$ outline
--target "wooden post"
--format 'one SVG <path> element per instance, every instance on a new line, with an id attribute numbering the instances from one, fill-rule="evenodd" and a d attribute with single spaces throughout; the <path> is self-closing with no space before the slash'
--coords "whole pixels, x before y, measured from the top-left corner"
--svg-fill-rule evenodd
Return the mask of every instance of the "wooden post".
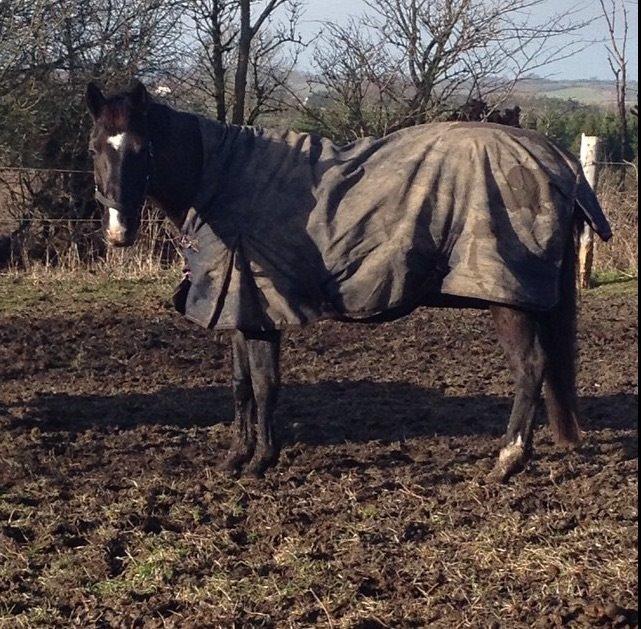
<path id="1" fill-rule="evenodd" d="M 586 223 L 580 236 L 578 268 L 578 278 L 579 288 L 589 288 L 590 284 L 594 254 L 594 233 L 589 225 Z M 582 133 L 580 155 L 580 159 L 587 181 L 595 191 L 596 190 L 597 178 L 597 159 L 600 143 L 600 139 L 596 136 L 587 136 Z"/>

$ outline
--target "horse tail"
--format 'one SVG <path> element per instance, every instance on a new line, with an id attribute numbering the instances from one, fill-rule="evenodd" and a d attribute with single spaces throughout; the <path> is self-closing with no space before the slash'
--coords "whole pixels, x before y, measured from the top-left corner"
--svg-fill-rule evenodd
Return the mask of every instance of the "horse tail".
<path id="1" fill-rule="evenodd" d="M 555 441 L 561 445 L 570 446 L 580 443 L 580 434 L 576 385 L 576 341 L 577 299 L 576 264 L 580 234 L 584 223 L 583 213 L 579 211 L 576 215 L 565 249 L 561 268 L 559 301 L 553 309 L 542 316 L 541 323 L 541 341 L 546 361 L 544 384 L 545 404 L 549 423 Z"/>

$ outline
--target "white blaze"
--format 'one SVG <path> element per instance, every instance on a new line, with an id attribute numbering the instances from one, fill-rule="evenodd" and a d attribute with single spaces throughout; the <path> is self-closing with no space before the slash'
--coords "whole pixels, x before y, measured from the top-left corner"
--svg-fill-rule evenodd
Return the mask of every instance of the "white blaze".
<path id="1" fill-rule="evenodd" d="M 119 150 L 124 142 L 125 136 L 124 132 L 108 137 L 107 141 L 115 150 Z"/>

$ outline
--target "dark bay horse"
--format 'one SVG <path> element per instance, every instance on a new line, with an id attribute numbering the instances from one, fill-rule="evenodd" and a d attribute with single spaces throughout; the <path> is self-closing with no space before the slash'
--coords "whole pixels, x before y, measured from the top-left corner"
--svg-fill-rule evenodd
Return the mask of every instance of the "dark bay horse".
<path id="1" fill-rule="evenodd" d="M 89 144 L 93 156 L 97 199 L 104 207 L 105 238 L 113 246 L 128 246 L 134 243 L 140 223 L 140 214 L 145 197 L 153 200 L 180 229 L 184 224 L 200 182 L 203 165 L 203 146 L 197 117 L 152 101 L 141 83 L 130 90 L 106 97 L 94 83 L 87 87 L 87 101 L 94 123 Z M 549 311 L 531 311 L 481 300 L 469 300 L 443 295 L 431 305 L 490 309 L 499 339 L 508 357 L 515 380 L 515 397 L 503 445 L 491 476 L 493 480 L 504 481 L 523 468 L 530 456 L 536 407 L 543 387 L 548 419 L 556 442 L 570 447 L 580 442 L 575 381 L 575 275 L 574 268 L 576 233 L 581 221 L 577 218 L 564 246 L 560 283 L 561 297 L 557 305 Z M 279 442 L 272 420 L 279 387 L 279 362 L 280 330 L 258 332 L 239 329 L 233 333 L 233 389 L 235 412 L 235 430 L 231 449 L 224 463 L 226 469 L 260 476 L 278 460 Z M 408 314 L 390 312 L 387 320 Z"/>

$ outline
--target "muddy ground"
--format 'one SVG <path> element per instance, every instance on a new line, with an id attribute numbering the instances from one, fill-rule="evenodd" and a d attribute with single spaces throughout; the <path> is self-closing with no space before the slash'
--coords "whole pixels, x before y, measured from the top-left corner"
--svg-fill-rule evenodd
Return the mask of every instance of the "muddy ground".
<path id="1" fill-rule="evenodd" d="M 631 282 L 592 290 L 582 301 L 580 387 L 586 441 L 579 452 L 567 454 L 553 445 L 546 427 L 537 430 L 536 457 L 527 470 L 504 487 L 485 483 L 510 407 L 511 381 L 486 312 L 422 311 L 400 322 L 373 327 L 327 323 L 289 333 L 283 344 L 284 387 L 277 417 L 287 441 L 280 465 L 262 481 L 229 478 L 216 471 L 230 436 L 229 348 L 224 334 L 208 333 L 182 320 L 170 310 L 168 282 L 40 281 L 0 278 L 0 626 L 255 627 L 418 627 L 635 626 L 637 622 L 637 362 L 636 284 Z"/>

